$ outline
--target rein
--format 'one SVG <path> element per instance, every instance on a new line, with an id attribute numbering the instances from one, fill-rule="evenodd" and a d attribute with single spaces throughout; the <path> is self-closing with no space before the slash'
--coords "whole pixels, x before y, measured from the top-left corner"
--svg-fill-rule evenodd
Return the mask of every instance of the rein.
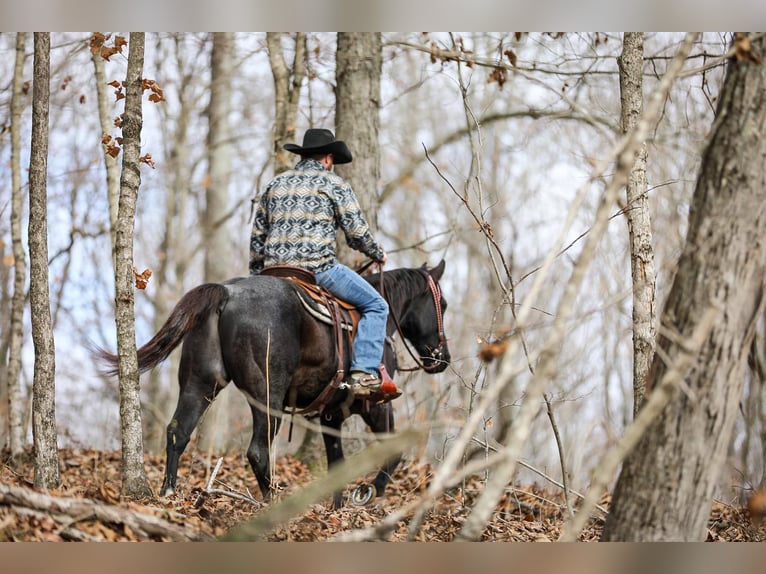
<path id="1" fill-rule="evenodd" d="M 437 347 L 432 351 L 432 355 L 435 358 L 441 355 L 441 350 L 446 341 L 446 336 L 444 331 L 442 310 L 441 309 L 441 292 L 439 287 L 427 271 L 423 271 L 426 277 L 429 289 L 433 299 L 436 315 L 439 341 Z M 415 362 L 417 366 L 407 368 L 399 367 L 398 371 L 414 371 L 422 369 L 428 373 L 428 369 L 417 354 L 413 352 L 404 335 L 395 312 L 391 306 L 385 291 L 384 278 L 384 274 L 382 270 L 382 266 L 378 263 L 378 267 L 380 274 L 380 293 L 389 304 L 390 312 L 391 317 L 403 343 L 409 354 Z M 371 261 L 358 270 L 361 272 L 373 262 Z"/>

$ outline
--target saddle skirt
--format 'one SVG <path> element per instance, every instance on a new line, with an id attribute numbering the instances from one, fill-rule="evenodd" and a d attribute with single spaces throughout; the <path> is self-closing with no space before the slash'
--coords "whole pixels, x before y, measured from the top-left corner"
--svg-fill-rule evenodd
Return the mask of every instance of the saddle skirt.
<path id="1" fill-rule="evenodd" d="M 272 265 L 262 269 L 261 274 L 287 279 L 300 288 L 301 301 L 308 312 L 317 319 L 342 330 L 350 331 L 352 339 L 355 334 L 361 315 L 354 305 L 337 297 L 317 283 L 313 272 L 297 266 L 281 265 Z"/>

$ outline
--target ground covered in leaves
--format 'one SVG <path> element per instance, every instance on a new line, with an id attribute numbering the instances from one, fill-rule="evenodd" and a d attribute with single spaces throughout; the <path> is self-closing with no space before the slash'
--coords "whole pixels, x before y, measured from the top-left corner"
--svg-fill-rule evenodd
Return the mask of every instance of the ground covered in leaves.
<path id="1" fill-rule="evenodd" d="M 178 492 L 171 497 L 133 501 L 120 497 L 120 453 L 79 450 L 60 450 L 61 486 L 53 491 L 43 492 L 33 489 L 34 467 L 29 461 L 14 471 L 4 455 L 0 468 L 0 541 L 65 541 L 208 540 L 221 538 L 237 526 L 256 517 L 269 507 L 261 503 L 256 484 L 244 455 L 232 454 L 223 457 L 213 485 L 213 493 L 200 498 L 218 461 L 217 457 L 183 456 L 179 471 Z M 372 527 L 423 494 L 434 471 L 429 464 L 416 460 L 404 460 L 385 494 L 363 507 L 348 505 L 332 510 L 329 499 L 310 506 L 285 523 L 268 530 L 261 539 L 272 541 L 325 541 L 344 533 Z M 562 491 L 537 487 L 509 487 L 481 538 L 486 541 L 556 541 L 567 516 Z M 429 506 L 413 541 L 451 541 L 460 529 L 482 487 L 481 478 L 475 477 L 445 494 Z M 752 525 L 746 509 L 716 503 L 712 511 L 708 531 L 708 541 L 758 541 L 766 539 L 766 528 Z M 317 478 L 306 465 L 291 457 L 283 457 L 277 461 L 275 474 L 284 498 Z M 163 480 L 164 456 L 147 456 L 146 469 L 150 483 L 156 490 Z M 580 536 L 580 541 L 598 541 L 603 521 L 596 516 Z M 408 519 L 401 521 L 385 540 L 407 541 L 410 524 Z M 606 496 L 600 506 L 609 507 Z"/>

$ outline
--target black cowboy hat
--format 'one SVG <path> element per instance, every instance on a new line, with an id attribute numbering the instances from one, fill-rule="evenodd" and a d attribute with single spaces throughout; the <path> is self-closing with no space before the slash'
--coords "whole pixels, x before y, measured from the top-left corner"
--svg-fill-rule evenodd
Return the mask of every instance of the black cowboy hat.
<path id="1" fill-rule="evenodd" d="M 292 143 L 284 144 L 283 148 L 292 153 L 308 156 L 325 153 L 332 153 L 334 157 L 333 160 L 335 164 L 343 164 L 352 162 L 352 155 L 344 141 L 334 139 L 334 135 L 329 129 L 308 129 L 304 135 L 302 147 Z"/>

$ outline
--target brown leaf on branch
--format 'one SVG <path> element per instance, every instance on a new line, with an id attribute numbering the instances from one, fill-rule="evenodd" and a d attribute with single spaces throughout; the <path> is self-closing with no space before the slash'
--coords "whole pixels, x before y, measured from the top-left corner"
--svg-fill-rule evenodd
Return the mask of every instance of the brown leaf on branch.
<path id="1" fill-rule="evenodd" d="M 137 269 L 133 266 L 132 270 L 135 277 L 135 285 L 137 289 L 144 290 L 146 287 L 153 272 L 149 269 L 145 269 L 142 273 L 138 273 Z"/>
<path id="2" fill-rule="evenodd" d="M 510 339 L 509 334 L 505 334 L 499 338 L 489 341 L 486 340 L 480 337 L 478 339 L 479 346 L 478 358 L 482 361 L 488 363 L 500 356 L 504 355 L 508 347 Z"/>
<path id="3" fill-rule="evenodd" d="M 495 67 L 488 77 L 488 83 L 497 82 L 500 90 L 502 90 L 503 86 L 507 79 L 507 72 L 505 68 L 501 67 Z"/>
<path id="4" fill-rule="evenodd" d="M 106 61 L 110 61 L 111 56 L 120 53 L 120 50 L 114 47 L 102 46 L 100 52 L 101 57 Z"/>
<path id="5" fill-rule="evenodd" d="M 149 101 L 156 103 L 166 101 L 164 97 L 164 93 L 161 87 L 153 80 L 147 79 L 143 79 L 142 84 L 142 91 L 150 90 L 152 92 L 149 97 Z"/>
<path id="6" fill-rule="evenodd" d="M 106 36 L 102 33 L 98 32 L 94 32 L 91 36 L 89 42 L 89 47 L 92 54 L 95 55 L 99 53 L 104 43 Z"/>
<path id="7" fill-rule="evenodd" d="M 140 163 L 144 163 L 148 165 L 152 168 L 154 169 L 155 168 L 155 164 L 152 158 L 151 154 L 148 153 L 143 156 L 139 157 L 139 161 Z"/>

